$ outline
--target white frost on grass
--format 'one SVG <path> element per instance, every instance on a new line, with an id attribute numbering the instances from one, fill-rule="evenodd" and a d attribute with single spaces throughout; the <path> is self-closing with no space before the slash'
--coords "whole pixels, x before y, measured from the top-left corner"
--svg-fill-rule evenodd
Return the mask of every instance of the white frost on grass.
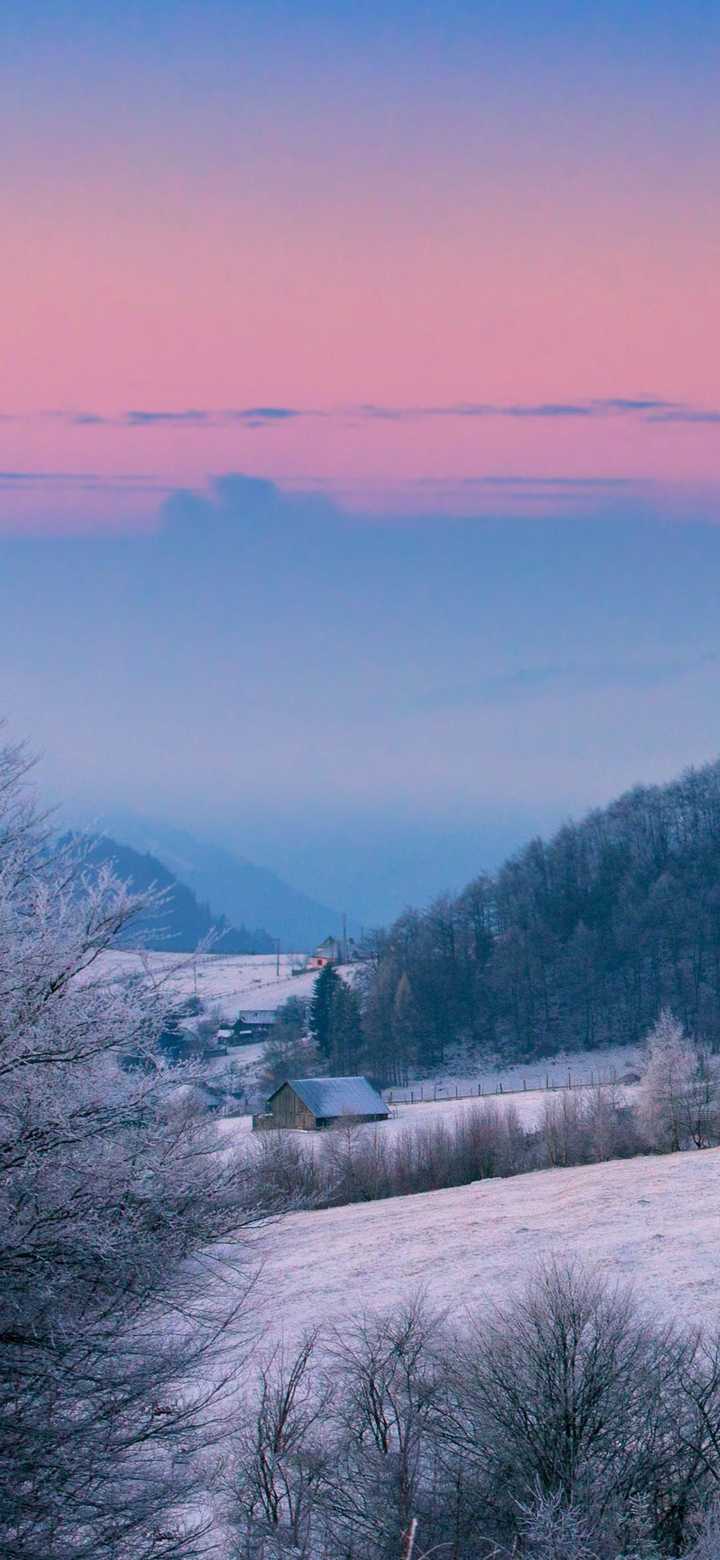
<path id="1" fill-rule="evenodd" d="M 629 1070 L 641 1073 L 644 1066 L 644 1050 L 640 1046 L 608 1047 L 591 1050 L 564 1051 L 553 1057 L 526 1060 L 515 1063 L 493 1065 L 482 1059 L 469 1071 L 467 1063 L 458 1058 L 453 1065 L 435 1075 L 413 1080 L 406 1086 L 392 1090 L 396 1099 L 409 1098 L 411 1091 L 417 1100 L 418 1092 L 424 1092 L 425 1098 L 432 1097 L 435 1091 L 453 1096 L 457 1088 L 459 1094 L 476 1092 L 479 1084 L 485 1093 L 495 1092 L 501 1084 L 504 1091 L 522 1091 L 524 1081 L 529 1091 L 545 1088 L 547 1079 L 551 1087 L 566 1087 L 569 1074 L 574 1083 L 604 1083 L 619 1079 Z"/>
<path id="2" fill-rule="evenodd" d="M 327 1210 L 292 1214 L 249 1239 L 261 1268 L 254 1296 L 255 1320 L 268 1346 L 283 1339 L 292 1347 L 309 1326 L 336 1324 L 397 1304 L 422 1288 L 431 1303 L 459 1316 L 466 1309 L 505 1299 L 512 1288 L 523 1283 L 540 1258 L 577 1256 L 615 1277 L 636 1282 L 639 1298 L 664 1315 L 715 1326 L 720 1317 L 720 1148 L 557 1170 L 543 1170 L 504 1180 L 487 1180 L 464 1187 Z"/>
<path id="3" fill-rule="evenodd" d="M 197 996 L 205 1008 L 218 1008 L 225 1021 L 233 1023 L 241 1010 L 248 1009 L 276 1012 L 292 995 L 307 1001 L 311 998 L 318 971 L 312 970 L 294 976 L 291 970 L 304 962 L 305 955 L 249 955 L 198 954 L 113 950 L 102 955 L 93 967 L 92 979 L 100 975 L 119 980 L 142 974 L 153 980 L 167 983 L 168 999 L 174 1002 Z"/>
<path id="4" fill-rule="evenodd" d="M 370 1123 L 354 1127 L 353 1131 L 364 1136 L 376 1134 L 395 1136 L 400 1132 L 421 1130 L 441 1122 L 449 1127 L 477 1105 L 481 1106 L 488 1103 L 501 1111 L 514 1106 L 521 1125 L 526 1129 L 536 1127 L 540 1122 L 545 1101 L 568 1091 L 529 1091 L 516 1094 L 499 1096 L 485 1096 L 481 1099 L 440 1100 L 413 1104 L 402 1102 L 393 1107 L 394 1114 L 385 1122 L 378 1124 Z M 245 1115 L 218 1120 L 218 1129 L 224 1141 L 229 1145 L 243 1140 L 252 1130 L 252 1116 Z M 302 1143 L 309 1151 L 313 1151 L 328 1141 L 329 1131 L 315 1132 L 296 1131 L 292 1133 L 293 1141 Z M 628 1103 L 636 1096 L 636 1087 L 627 1086 L 616 1090 L 617 1103 Z"/>

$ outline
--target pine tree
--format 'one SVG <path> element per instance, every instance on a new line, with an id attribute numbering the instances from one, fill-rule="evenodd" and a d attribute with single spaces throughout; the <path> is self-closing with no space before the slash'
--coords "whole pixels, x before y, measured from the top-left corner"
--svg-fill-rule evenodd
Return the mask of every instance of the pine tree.
<path id="1" fill-rule="evenodd" d="M 335 986 L 331 1011 L 331 1052 L 333 1067 L 342 1075 L 353 1075 L 359 1066 L 363 1047 L 363 1036 L 359 1001 L 354 991 L 342 979 L 338 978 Z"/>
<path id="2" fill-rule="evenodd" d="M 309 1012 L 309 1031 L 320 1057 L 327 1062 L 332 1054 L 333 1009 L 336 990 L 340 982 L 333 966 L 329 963 L 320 972 L 317 978 Z"/>

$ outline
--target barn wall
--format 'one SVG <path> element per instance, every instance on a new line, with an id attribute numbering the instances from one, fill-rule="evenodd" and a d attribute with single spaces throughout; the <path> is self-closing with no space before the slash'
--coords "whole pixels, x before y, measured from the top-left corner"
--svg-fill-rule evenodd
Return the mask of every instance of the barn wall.
<path id="1" fill-rule="evenodd" d="M 290 1087 L 286 1083 L 271 1102 L 272 1124 L 282 1128 L 298 1130 L 313 1130 L 315 1126 L 315 1118 Z"/>

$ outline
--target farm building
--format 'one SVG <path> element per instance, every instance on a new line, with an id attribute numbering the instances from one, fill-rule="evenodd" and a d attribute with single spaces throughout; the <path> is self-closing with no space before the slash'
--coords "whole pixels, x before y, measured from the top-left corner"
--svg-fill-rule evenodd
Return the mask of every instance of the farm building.
<path id="1" fill-rule="evenodd" d="M 306 969 L 321 969 L 330 964 L 342 963 L 343 957 L 343 948 L 340 940 L 332 936 L 328 936 L 318 946 L 308 960 L 306 965 Z"/>
<path id="2" fill-rule="evenodd" d="M 235 1025 L 236 1032 L 244 1031 L 244 1038 L 263 1038 L 270 1032 L 277 1019 L 277 1008 L 257 1009 L 243 1008 L 238 1013 Z"/>
<path id="3" fill-rule="evenodd" d="M 267 1100 L 265 1113 L 252 1118 L 255 1130 L 277 1129 L 317 1130 L 331 1126 L 346 1117 L 362 1122 L 383 1121 L 389 1117 L 389 1107 L 364 1076 L 333 1078 L 312 1078 L 287 1080 L 274 1091 Z"/>

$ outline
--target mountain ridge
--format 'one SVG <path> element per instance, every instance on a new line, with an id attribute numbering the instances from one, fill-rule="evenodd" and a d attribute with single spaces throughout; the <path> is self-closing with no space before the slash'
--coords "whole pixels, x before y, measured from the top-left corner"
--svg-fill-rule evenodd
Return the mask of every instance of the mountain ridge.
<path id="1" fill-rule="evenodd" d="M 275 940 L 264 928 L 232 925 L 225 915 L 214 913 L 208 903 L 199 901 L 192 888 L 182 881 L 153 853 L 139 851 L 106 833 L 81 837 L 71 835 L 64 838 L 82 838 L 86 863 L 91 867 L 110 866 L 118 877 L 140 893 L 156 889 L 164 896 L 159 908 L 133 921 L 130 931 L 134 944 L 140 938 L 144 946 L 151 950 L 178 952 L 191 952 L 206 941 L 215 953 L 236 954 L 269 953 L 274 952 Z"/>
<path id="2" fill-rule="evenodd" d="M 105 819 L 103 832 L 126 840 L 130 848 L 140 853 L 149 853 L 179 880 L 186 884 L 200 901 L 212 905 L 215 913 L 221 913 L 234 925 L 264 927 L 286 952 L 309 952 L 328 935 L 340 936 L 343 931 L 343 914 L 293 887 L 270 869 L 258 865 L 222 846 L 207 842 L 188 831 L 128 813 L 119 813 Z M 351 917 L 346 928 L 350 935 L 357 935 L 359 928 Z"/>

